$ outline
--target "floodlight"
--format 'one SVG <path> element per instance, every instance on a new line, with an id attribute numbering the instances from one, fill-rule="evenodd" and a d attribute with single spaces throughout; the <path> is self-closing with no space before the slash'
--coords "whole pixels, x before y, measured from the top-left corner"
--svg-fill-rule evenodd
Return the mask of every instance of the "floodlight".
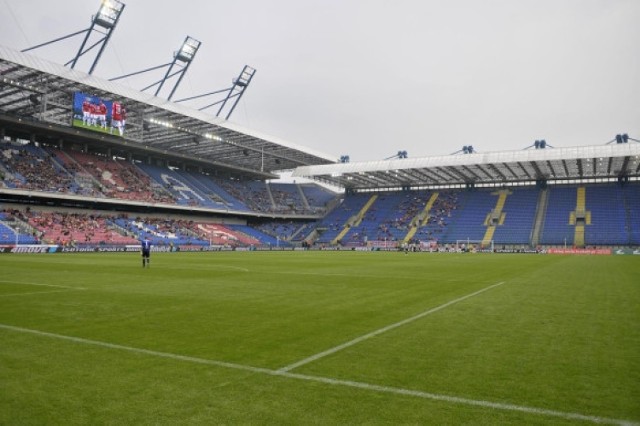
<path id="1" fill-rule="evenodd" d="M 99 25 L 105 28 L 109 29 L 114 27 L 123 8 L 125 8 L 123 4 L 116 0 L 103 0 L 100 8 L 95 18 L 94 22 Z"/>
<path id="2" fill-rule="evenodd" d="M 234 79 L 236 78 L 232 79 L 232 84 L 236 85 L 240 87 L 245 87 L 247 86 L 247 82 L 245 81 L 239 80 L 241 79 Z"/>
<path id="3" fill-rule="evenodd" d="M 190 62 L 194 57 L 197 51 L 200 46 L 201 42 L 189 36 L 187 36 L 182 46 L 176 55 L 176 59 L 178 59 L 184 62 Z"/>

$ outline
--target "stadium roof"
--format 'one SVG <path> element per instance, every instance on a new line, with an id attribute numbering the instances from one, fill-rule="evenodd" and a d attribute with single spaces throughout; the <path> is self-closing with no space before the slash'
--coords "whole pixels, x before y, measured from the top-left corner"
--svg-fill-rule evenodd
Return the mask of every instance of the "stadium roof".
<path id="1" fill-rule="evenodd" d="M 25 117 L 34 122 L 49 123 L 71 128 L 73 93 L 82 92 L 108 100 L 121 102 L 127 109 L 126 139 L 113 136 L 96 136 L 87 131 L 75 129 L 88 139 L 107 139 L 109 143 L 125 145 L 129 149 L 158 154 L 168 154 L 196 159 L 220 167 L 268 177 L 275 171 L 292 169 L 302 165 L 314 165 L 332 163 L 336 160 L 325 154 L 248 129 L 207 113 L 139 91 L 27 54 L 0 45 L 0 114 L 9 117 Z"/>
<path id="2" fill-rule="evenodd" d="M 640 143 L 630 142 L 620 144 L 496 152 L 400 159 L 380 161 L 335 164 L 299 167 L 293 172 L 293 177 L 303 177 L 315 179 L 350 189 L 376 189 L 449 185 L 453 186 L 472 185 L 504 185 L 518 183 L 534 183 L 538 181 L 561 182 L 636 178 L 640 177 Z"/>
<path id="3" fill-rule="evenodd" d="M 330 156 L 237 125 L 204 112 L 142 92 L 5 47 L 0 46 L 0 122 L 2 126 L 14 125 L 30 132 L 53 133 L 57 136 L 107 143 L 127 151 L 188 161 L 195 161 L 265 179 L 275 178 L 274 171 L 295 169 L 292 177 L 304 177 L 355 190 L 366 190 L 449 185 L 499 185 L 543 181 L 554 182 L 623 178 L 637 179 L 640 175 L 640 143 L 635 142 L 620 144 L 481 153 L 349 163 L 337 163 Z M 71 127 L 73 95 L 76 91 L 124 103 L 128 109 L 126 139 Z"/>

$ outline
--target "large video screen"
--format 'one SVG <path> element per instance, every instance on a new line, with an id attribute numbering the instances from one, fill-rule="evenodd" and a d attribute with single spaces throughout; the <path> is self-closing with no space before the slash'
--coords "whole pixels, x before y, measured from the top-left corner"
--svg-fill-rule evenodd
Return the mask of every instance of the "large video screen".
<path id="1" fill-rule="evenodd" d="M 72 124 L 73 126 L 118 136 L 124 136 L 126 120 L 126 109 L 120 102 L 109 100 L 79 92 L 75 92 L 73 98 L 73 117 Z"/>

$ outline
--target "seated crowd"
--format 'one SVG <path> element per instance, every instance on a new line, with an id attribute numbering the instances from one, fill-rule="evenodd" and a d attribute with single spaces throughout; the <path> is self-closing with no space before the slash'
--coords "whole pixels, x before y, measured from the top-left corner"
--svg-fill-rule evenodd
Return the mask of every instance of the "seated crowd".
<path id="1" fill-rule="evenodd" d="M 48 244 L 66 247 L 88 247 L 130 245 L 136 245 L 147 236 L 155 246 L 207 246 L 211 245 L 235 247 L 245 247 L 271 243 L 272 237 L 265 233 L 247 227 L 227 226 L 223 224 L 197 221 L 187 219 L 147 217 L 130 217 L 124 214 L 116 215 L 97 213 L 40 211 L 27 208 L 23 210 L 17 209 L 7 209 L 0 211 L 0 244 L 14 244 L 18 235 L 22 244 Z"/>
<path id="2" fill-rule="evenodd" d="M 4 177 L 5 185 L 13 188 L 34 191 L 57 192 L 69 193 L 75 191 L 75 185 L 72 177 L 54 164 L 53 160 L 49 156 L 36 154 L 31 150 L 24 147 L 16 147 L 3 144 L 0 149 L 0 157 L 8 175 Z"/>
<path id="3" fill-rule="evenodd" d="M 103 198 L 112 198 L 149 203 L 181 204 L 196 207 L 212 207 L 211 203 L 192 197 L 181 199 L 199 191 L 195 187 L 189 191 L 171 191 L 165 182 L 159 182 L 133 163 L 101 155 L 91 154 L 70 149 L 66 150 L 50 147 L 45 149 L 33 144 L 22 144 L 3 142 L 0 146 L 0 186 L 35 191 L 57 192 L 85 196 Z M 272 190 L 265 182 L 255 181 L 242 181 L 218 178 L 213 180 L 210 188 L 206 188 L 206 196 L 210 199 L 226 205 L 225 197 L 232 197 L 237 201 L 236 205 L 257 212 L 274 212 L 288 214 L 305 214 L 320 211 L 321 207 L 312 205 L 308 210 L 296 184 L 281 184 Z M 329 191 L 323 191 L 330 197 L 336 196 Z M 194 181 L 198 181 L 199 176 L 194 176 Z M 224 191 L 228 194 L 216 194 Z"/>

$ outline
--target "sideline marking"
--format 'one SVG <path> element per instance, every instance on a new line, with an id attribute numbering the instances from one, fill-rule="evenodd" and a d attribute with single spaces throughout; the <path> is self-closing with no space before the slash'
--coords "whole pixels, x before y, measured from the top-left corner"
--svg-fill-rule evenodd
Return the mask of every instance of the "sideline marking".
<path id="1" fill-rule="evenodd" d="M 54 290 L 50 291 L 34 292 L 22 293 L 4 294 L 0 294 L 0 297 L 9 297 L 16 296 L 33 295 L 46 294 L 57 293 L 68 292 L 72 290 L 67 289 L 65 290 Z"/>
<path id="2" fill-rule="evenodd" d="M 86 290 L 86 288 L 80 287 L 75 287 L 60 285 L 56 285 L 37 283 L 26 282 L 22 282 L 6 280 L 0 280 L 0 284 L 7 284 L 26 285 L 41 286 L 52 287 L 69 289 L 78 290 Z"/>
<path id="3" fill-rule="evenodd" d="M 344 277 L 356 277 L 377 278 L 386 278 L 386 277 L 379 275 L 352 274 L 340 273 L 326 273 L 304 272 L 280 271 L 264 271 L 260 273 L 271 274 L 276 274 L 299 275 L 325 276 L 331 277 L 335 276 Z M 412 278 L 410 277 L 401 277 L 404 278 Z"/>
<path id="4" fill-rule="evenodd" d="M 410 396 L 431 400 L 508 411 L 513 411 L 544 416 L 556 417 L 571 420 L 579 420 L 594 423 L 602 423 L 626 426 L 640 426 L 638 422 L 555 410 L 511 404 L 471 399 L 407 389 L 378 385 L 361 382 L 306 375 L 238 364 L 200 358 L 139 348 L 63 335 L 8 325 L 0 324 L 0 329 L 47 337 L 95 346 L 181 361 L 228 368 L 273 376 L 354 388 L 383 393 Z"/>
<path id="5" fill-rule="evenodd" d="M 176 270 L 197 270 L 201 271 L 218 270 L 237 270 L 243 272 L 249 272 L 251 271 L 247 268 L 230 265 L 222 265 L 212 264 L 205 267 L 195 267 L 197 268 L 191 267 L 181 266 L 175 267 L 162 265 L 163 270 L 167 269 Z"/>
<path id="6" fill-rule="evenodd" d="M 423 312 L 414 316 L 379 329 L 361 336 L 337 346 L 311 356 L 292 364 L 285 366 L 277 371 L 287 372 L 301 366 L 312 362 L 342 350 L 350 347 L 363 341 L 412 322 L 443 309 L 447 307 L 477 295 L 506 283 L 503 281 L 458 298 Z"/>

